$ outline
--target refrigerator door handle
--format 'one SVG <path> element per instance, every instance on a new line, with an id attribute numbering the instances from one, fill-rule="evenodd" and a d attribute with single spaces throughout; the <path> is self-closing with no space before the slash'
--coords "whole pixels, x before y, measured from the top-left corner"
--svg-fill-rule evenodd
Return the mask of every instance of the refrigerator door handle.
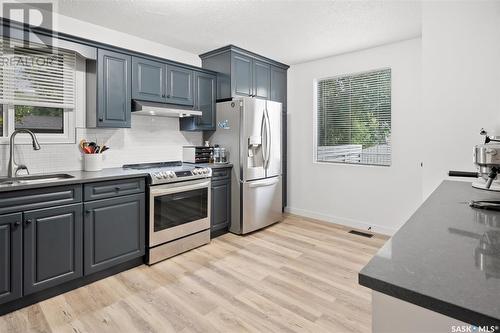
<path id="1" fill-rule="evenodd" d="M 267 108 L 267 106 L 265 110 L 266 124 L 266 160 L 265 169 L 268 169 L 270 161 L 271 145 L 271 141 L 272 135 L 271 131 L 270 120 Z"/>
<path id="2" fill-rule="evenodd" d="M 268 148 L 267 143 L 268 139 L 267 134 L 268 130 L 267 129 L 267 121 L 265 108 L 262 116 L 261 133 L 262 142 L 265 138 L 265 145 L 263 141 L 262 143 L 261 148 L 264 170 L 267 166 L 267 158 L 268 154 L 267 150 Z"/>
<path id="3" fill-rule="evenodd" d="M 274 178 L 269 180 L 248 183 L 248 187 L 251 188 L 263 187 L 270 186 L 277 184 L 279 181 L 279 179 L 278 178 Z"/>

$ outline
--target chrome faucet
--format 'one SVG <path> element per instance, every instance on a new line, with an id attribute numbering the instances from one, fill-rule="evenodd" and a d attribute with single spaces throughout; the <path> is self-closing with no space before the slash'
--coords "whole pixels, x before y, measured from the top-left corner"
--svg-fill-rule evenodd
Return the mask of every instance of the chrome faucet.
<path id="1" fill-rule="evenodd" d="M 30 135 L 32 140 L 32 145 L 34 150 L 40 150 L 41 148 L 39 143 L 35 135 L 32 131 L 25 129 L 18 129 L 13 132 L 10 138 L 10 155 L 8 167 L 8 178 L 16 177 L 19 170 L 25 170 L 29 173 L 27 166 L 22 164 L 18 165 L 15 161 L 14 156 L 15 138 L 18 133 L 26 133 Z"/>

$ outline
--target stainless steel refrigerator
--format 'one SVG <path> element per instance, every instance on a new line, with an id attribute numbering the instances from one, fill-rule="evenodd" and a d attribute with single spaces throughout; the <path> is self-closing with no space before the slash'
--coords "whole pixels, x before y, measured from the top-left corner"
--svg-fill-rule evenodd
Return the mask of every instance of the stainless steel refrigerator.
<path id="1" fill-rule="evenodd" d="M 239 98 L 227 102 L 217 103 L 217 129 L 209 138 L 212 144 L 217 144 L 229 150 L 229 162 L 233 163 L 231 188 L 232 210 L 230 231 L 239 234 L 246 234 L 282 220 L 282 215 L 281 138 L 281 103 L 252 98 Z"/>

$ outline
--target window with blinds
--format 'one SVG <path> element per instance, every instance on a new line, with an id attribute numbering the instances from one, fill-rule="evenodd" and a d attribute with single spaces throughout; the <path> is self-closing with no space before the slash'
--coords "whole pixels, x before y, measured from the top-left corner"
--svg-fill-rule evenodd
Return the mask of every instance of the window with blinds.
<path id="1" fill-rule="evenodd" d="M 22 41 L 2 37 L 0 41 L 0 104 L 18 105 L 36 107 L 73 109 L 75 105 L 75 78 L 76 56 L 74 52 L 58 49 L 49 49 L 36 46 L 25 48 Z"/>
<path id="2" fill-rule="evenodd" d="M 317 137 L 316 158 L 317 162 L 329 162 L 387 166 L 391 166 L 391 69 L 382 69 L 361 73 L 341 76 L 333 78 L 318 80 L 317 85 L 317 127 L 316 131 Z"/>

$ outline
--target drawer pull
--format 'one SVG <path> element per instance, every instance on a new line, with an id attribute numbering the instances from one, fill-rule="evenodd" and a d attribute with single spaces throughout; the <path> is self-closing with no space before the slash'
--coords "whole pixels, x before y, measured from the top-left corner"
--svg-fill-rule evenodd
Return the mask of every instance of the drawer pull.
<path id="1" fill-rule="evenodd" d="M 119 187 L 115 187 L 115 191 L 119 191 L 122 189 Z"/>

